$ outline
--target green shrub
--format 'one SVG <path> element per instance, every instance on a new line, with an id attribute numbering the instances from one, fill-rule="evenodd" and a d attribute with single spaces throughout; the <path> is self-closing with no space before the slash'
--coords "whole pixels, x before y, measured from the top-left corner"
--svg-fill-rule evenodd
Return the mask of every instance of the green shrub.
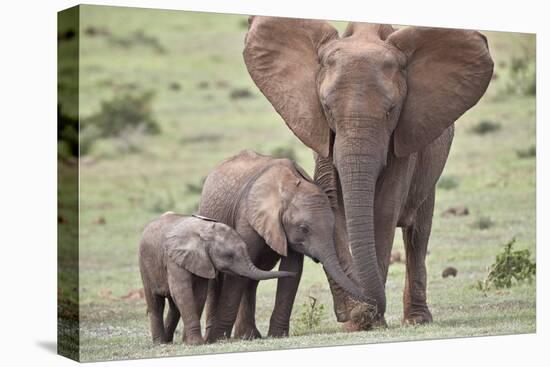
<path id="1" fill-rule="evenodd" d="M 454 176 L 442 176 L 439 180 L 437 184 L 437 187 L 445 190 L 450 190 L 454 189 L 459 186 L 459 179 Z"/>
<path id="2" fill-rule="evenodd" d="M 482 120 L 477 124 L 473 126 L 470 130 L 470 132 L 479 135 L 483 135 L 494 132 L 500 130 L 501 126 L 500 124 L 489 120 Z"/>
<path id="3" fill-rule="evenodd" d="M 325 309 L 323 304 L 318 304 L 318 299 L 310 295 L 308 296 L 309 300 L 303 303 L 298 317 L 294 322 L 295 334 L 307 334 L 315 331 L 319 329 L 321 322 L 325 315 Z"/>
<path id="4" fill-rule="evenodd" d="M 100 111 L 84 120 L 84 126 L 95 125 L 99 130 L 100 136 L 105 138 L 112 137 L 117 137 L 129 130 L 142 129 L 145 134 L 158 134 L 160 131 L 158 124 L 152 115 L 152 101 L 154 94 L 150 91 L 139 94 L 126 94 L 115 97 L 112 101 L 102 101 Z"/>
<path id="5" fill-rule="evenodd" d="M 154 94 L 150 91 L 139 94 L 126 94 L 116 97 L 109 101 L 103 101 L 99 112 L 83 120 L 80 134 L 81 154 L 84 155 L 88 154 L 93 144 L 100 138 L 117 138 L 117 150 L 121 153 L 129 153 L 141 151 L 139 139 L 146 134 L 158 134 L 160 130 L 159 126 L 152 113 L 152 101 Z"/>
<path id="6" fill-rule="evenodd" d="M 535 145 L 531 145 L 530 147 L 523 149 L 516 150 L 516 154 L 518 158 L 523 159 L 531 158 L 536 157 L 536 149 Z"/>
<path id="7" fill-rule="evenodd" d="M 526 49 L 523 55 L 515 56 L 512 57 L 509 63 L 509 68 L 508 72 L 509 76 L 509 80 L 505 87 L 504 92 L 508 94 L 524 95 L 529 96 L 536 96 L 536 67 L 534 58 Z"/>
<path id="8" fill-rule="evenodd" d="M 513 285 L 526 281 L 531 282 L 536 274 L 536 264 L 530 260 L 531 254 L 530 249 L 518 250 L 512 250 L 513 246 L 516 241 L 514 237 L 512 240 L 505 245 L 503 251 L 496 256 L 496 261 L 489 268 L 488 273 L 485 280 L 477 282 L 477 288 L 482 291 L 486 291 L 493 287 L 497 289 L 509 288 Z"/>

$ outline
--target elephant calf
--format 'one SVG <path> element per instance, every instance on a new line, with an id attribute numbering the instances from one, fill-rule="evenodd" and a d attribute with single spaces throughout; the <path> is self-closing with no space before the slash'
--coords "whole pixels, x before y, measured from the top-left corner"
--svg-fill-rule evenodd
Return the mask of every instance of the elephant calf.
<path id="1" fill-rule="evenodd" d="M 188 344 L 195 345 L 204 343 L 201 333 L 200 318 L 205 303 L 209 279 L 216 277 L 216 270 L 257 280 L 294 276 L 295 273 L 282 271 L 278 272 L 262 271 L 254 266 L 246 250 L 246 245 L 237 233 L 227 225 L 199 216 L 188 217 L 169 212 L 145 226 L 139 249 L 139 264 L 151 327 L 152 338 L 154 343 L 168 343 L 172 341 L 174 332 L 181 314 L 184 325 L 183 341 Z M 168 298 L 169 308 L 165 323 L 163 319 L 165 302 Z"/>
<path id="2" fill-rule="evenodd" d="M 298 165 L 288 159 L 277 159 L 250 151 L 244 151 L 220 164 L 206 179 L 202 192 L 199 213 L 216 219 L 229 225 L 236 230 L 246 243 L 253 262 L 262 269 L 271 270 L 280 259 L 279 269 L 298 273 L 295 278 L 280 279 L 277 287 L 275 305 L 270 321 L 268 335 L 274 337 L 288 336 L 289 331 L 289 321 L 303 266 L 303 256 L 307 255 L 321 264 L 331 280 L 335 282 L 353 298 L 363 302 L 367 301 L 361 290 L 348 276 L 339 263 L 334 244 L 334 218 L 328 197 Z M 235 323 L 235 336 L 244 339 L 262 337 L 255 324 L 255 305 L 257 282 L 225 274 L 217 279 L 224 286 L 214 287 L 208 297 L 206 342 L 213 342 L 221 338 L 229 337 Z"/>

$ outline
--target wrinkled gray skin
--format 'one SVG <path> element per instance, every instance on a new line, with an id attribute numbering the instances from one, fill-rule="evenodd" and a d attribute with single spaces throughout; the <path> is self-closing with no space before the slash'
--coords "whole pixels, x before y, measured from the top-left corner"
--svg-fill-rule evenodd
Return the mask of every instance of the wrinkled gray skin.
<path id="1" fill-rule="evenodd" d="M 251 77 L 297 137 L 315 152 L 315 180 L 331 198 L 336 224 L 335 238 L 339 260 L 349 276 L 357 279 L 378 311 L 374 317 L 358 312 L 357 307 L 334 281 L 329 277 L 337 319 L 342 322 L 353 320 L 349 328 L 364 329 L 383 323 L 386 306 L 385 285 L 395 228 L 402 227 L 406 253 L 406 272 L 403 321 L 407 323 L 421 323 L 433 321 L 426 302 L 426 272 L 425 259 L 432 221 L 436 183 L 445 165 L 453 137 L 454 122 L 478 101 L 484 93 L 492 76 L 493 64 L 485 37 L 476 31 L 412 27 L 396 30 L 390 25 L 350 23 L 342 36 L 327 21 L 264 17 L 249 18 L 250 27 L 245 40 L 244 60 Z"/>
<path id="2" fill-rule="evenodd" d="M 363 301 L 367 300 L 358 286 L 347 277 L 338 262 L 333 239 L 334 218 L 327 195 L 316 186 L 303 170 L 288 159 L 276 159 L 249 151 L 245 151 L 221 163 L 207 178 L 203 188 L 199 210 L 199 214 L 214 218 L 233 227 L 247 244 L 252 261 L 261 269 L 270 270 L 281 259 L 279 270 L 297 272 L 297 278 L 285 278 L 278 281 L 275 305 L 270 321 L 268 336 L 280 337 L 288 335 L 290 316 L 303 267 L 303 255 L 309 256 L 322 264 L 325 271 L 352 297 Z M 208 297 L 206 338 L 209 343 L 230 336 L 236 320 L 235 336 L 246 339 L 261 337 L 255 323 L 255 302 L 257 282 L 227 275 L 217 278 L 217 284 L 213 284 Z"/>
<path id="3" fill-rule="evenodd" d="M 216 276 L 216 270 L 234 275 L 238 278 L 245 277 L 256 280 L 295 276 L 295 273 L 262 271 L 254 266 L 247 253 L 245 244 L 236 232 L 224 224 L 191 217 L 187 217 L 168 212 L 147 225 L 143 233 L 139 249 L 139 263 L 150 322 L 152 338 L 155 343 L 171 343 L 181 314 L 184 325 L 183 342 L 194 345 L 205 343 L 201 334 L 200 319 L 204 306 L 208 287 L 208 281 Z M 163 319 L 165 299 L 169 301 L 169 309 L 165 322 Z"/>

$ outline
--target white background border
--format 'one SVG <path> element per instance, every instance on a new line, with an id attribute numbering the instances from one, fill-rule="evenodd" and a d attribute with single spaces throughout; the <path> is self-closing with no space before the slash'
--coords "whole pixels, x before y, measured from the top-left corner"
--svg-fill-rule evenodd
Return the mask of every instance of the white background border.
<path id="1" fill-rule="evenodd" d="M 0 196 L 0 360 L 2 365 L 65 366 L 73 363 L 55 354 L 56 324 L 56 16 L 57 11 L 78 4 L 73 1 L 49 0 L 37 2 L 11 0 L 2 4 L 0 30 L 1 87 L 2 92 L 0 122 Z M 548 263 L 549 236 L 542 233 L 549 219 L 544 214 L 549 195 L 542 190 L 548 186 L 548 147 L 542 142 L 548 135 L 548 113 L 543 101 L 548 101 L 548 71 L 541 67 L 550 64 L 549 52 L 548 11 L 543 0 L 492 1 L 464 0 L 450 2 L 409 0 L 378 1 L 356 0 L 320 1 L 276 0 L 190 1 L 133 1 L 113 0 L 109 1 L 93 1 L 94 4 L 117 5 L 250 14 L 261 14 L 416 25 L 452 27 L 537 33 L 537 268 L 537 335 L 529 335 L 473 338 L 294 350 L 271 352 L 242 353 L 116 362 L 116 366 L 221 365 L 315 365 L 381 365 L 466 366 L 537 366 L 548 362 L 549 330 L 548 271 L 544 268 Z"/>

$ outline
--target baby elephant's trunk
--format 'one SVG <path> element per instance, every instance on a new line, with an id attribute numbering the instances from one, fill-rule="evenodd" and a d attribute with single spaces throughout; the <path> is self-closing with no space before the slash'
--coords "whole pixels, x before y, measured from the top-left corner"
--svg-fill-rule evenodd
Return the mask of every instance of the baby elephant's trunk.
<path id="1" fill-rule="evenodd" d="M 283 271 L 265 271 L 258 268 L 254 265 L 250 259 L 246 259 L 246 266 L 242 268 L 237 269 L 233 269 L 234 272 L 239 275 L 255 280 L 263 280 L 279 278 L 288 277 L 293 277 L 297 274 L 293 272 Z"/>

